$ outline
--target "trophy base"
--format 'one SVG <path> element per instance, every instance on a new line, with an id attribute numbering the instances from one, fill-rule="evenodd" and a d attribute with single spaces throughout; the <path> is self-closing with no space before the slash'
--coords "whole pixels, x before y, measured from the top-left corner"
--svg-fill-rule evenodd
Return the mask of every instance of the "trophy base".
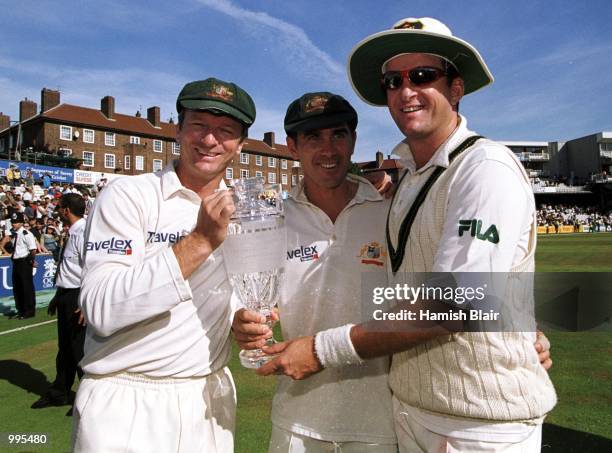
<path id="1" fill-rule="evenodd" d="M 257 369 L 262 366 L 275 357 L 275 355 L 268 355 L 264 353 L 261 349 L 256 349 L 254 350 L 242 350 L 239 354 L 239 358 L 242 366 L 249 369 Z"/>

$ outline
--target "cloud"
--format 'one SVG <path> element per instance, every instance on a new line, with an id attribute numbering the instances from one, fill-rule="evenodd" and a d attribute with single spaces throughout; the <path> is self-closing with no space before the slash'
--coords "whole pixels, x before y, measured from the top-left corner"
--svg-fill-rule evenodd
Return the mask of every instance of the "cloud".
<path id="1" fill-rule="evenodd" d="M 344 81 L 345 66 L 337 61 L 327 53 L 316 46 L 303 29 L 263 12 L 252 11 L 236 5 L 228 0 L 197 0 L 200 4 L 239 21 L 243 23 L 243 29 L 254 29 L 256 39 L 263 40 L 269 39 L 269 44 L 275 47 L 278 55 L 287 60 L 286 68 L 294 73 L 311 78 L 322 79 L 328 84 L 337 85 L 339 79 Z"/>
<path id="2" fill-rule="evenodd" d="M 43 87 L 58 89 L 62 92 L 62 102 L 95 108 L 99 107 L 100 99 L 107 94 L 115 97 L 117 111 L 121 113 L 132 114 L 142 105 L 143 109 L 155 105 L 161 108 L 163 121 L 167 119 L 175 110 L 174 104 L 178 87 L 185 83 L 185 79 L 177 75 L 158 71 L 154 73 L 134 67 L 114 70 L 93 68 L 78 68 L 40 63 L 21 60 L 15 61 L 0 54 L 0 68 L 11 75 L 0 79 L 0 105 L 13 119 L 18 117 L 18 100 L 26 96 L 38 102 L 40 91 Z M 146 84 L 141 82 L 146 79 Z"/>
<path id="3" fill-rule="evenodd" d="M 275 132 L 275 143 L 285 144 L 285 135 L 283 124 L 285 112 L 259 102 L 257 104 L 257 113 L 256 120 L 252 127 L 249 130 L 249 137 L 258 140 L 263 140 L 264 133 L 269 132 Z"/>

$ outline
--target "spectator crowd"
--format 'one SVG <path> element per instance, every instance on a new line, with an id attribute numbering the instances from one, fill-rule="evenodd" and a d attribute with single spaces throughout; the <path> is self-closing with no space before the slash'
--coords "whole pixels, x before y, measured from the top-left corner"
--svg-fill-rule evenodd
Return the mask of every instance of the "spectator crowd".
<path id="1" fill-rule="evenodd" d="M 0 183 L 0 256 L 12 256 L 12 233 L 11 216 L 15 213 L 22 213 L 25 217 L 24 227 L 35 236 L 37 244 L 37 253 L 48 253 L 53 255 L 56 262 L 59 257 L 59 251 L 66 234 L 67 226 L 63 225 L 57 211 L 59 200 L 63 194 L 74 193 L 84 196 L 87 215 L 93 204 L 92 192 L 102 188 L 78 188 L 73 184 L 62 184 L 55 182 L 51 182 L 49 175 L 45 173 L 40 185 L 35 184 L 33 178 L 20 179 L 16 185 L 14 177 L 6 178 L 6 183 Z"/>
<path id="2" fill-rule="evenodd" d="M 612 231 L 612 212 L 603 212 L 595 207 L 582 207 L 559 204 L 560 205 L 541 205 L 537 212 L 539 226 L 552 226 L 557 229 L 561 226 L 573 226 L 577 232 L 582 225 L 583 230 L 596 231 Z"/>

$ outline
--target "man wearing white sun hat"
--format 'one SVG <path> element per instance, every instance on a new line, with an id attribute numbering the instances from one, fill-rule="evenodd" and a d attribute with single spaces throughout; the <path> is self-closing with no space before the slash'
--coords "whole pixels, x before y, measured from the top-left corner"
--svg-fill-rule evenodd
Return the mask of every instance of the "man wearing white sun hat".
<path id="1" fill-rule="evenodd" d="M 407 18 L 396 23 L 391 29 L 371 35 L 355 46 L 349 58 L 349 76 L 356 93 L 368 104 L 388 107 L 393 119 L 406 138 L 392 151 L 401 158 L 405 171 L 392 202 L 387 222 L 389 287 L 410 283 L 415 272 L 479 273 L 505 275 L 501 288 L 505 310 L 515 315 L 533 311 L 533 295 L 529 288 L 534 265 L 536 230 L 534 198 L 524 169 L 510 150 L 467 129 L 467 119 L 458 113 L 460 98 L 493 82 L 493 77 L 479 53 L 471 44 L 453 36 L 447 26 L 433 18 Z M 323 369 L 361 363 L 364 359 L 393 354 L 389 382 L 394 395 L 395 425 L 401 452 L 430 451 L 540 451 L 542 420 L 557 402 L 554 388 L 533 347 L 535 322 L 507 331 L 465 331 L 464 323 L 430 323 L 420 330 L 402 328 L 373 332 L 365 324 L 341 326 L 270 348 L 272 352 L 284 352 L 259 370 L 260 374 L 283 373 L 300 380 Z M 428 309 L 462 312 L 464 308 L 456 301 L 426 301 Z M 422 299 L 414 307 L 426 307 Z"/>

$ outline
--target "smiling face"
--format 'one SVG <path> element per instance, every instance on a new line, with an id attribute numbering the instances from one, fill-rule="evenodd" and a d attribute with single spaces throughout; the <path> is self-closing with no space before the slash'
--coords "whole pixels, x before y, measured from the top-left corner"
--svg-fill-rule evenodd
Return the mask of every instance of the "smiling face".
<path id="1" fill-rule="evenodd" d="M 356 138 L 356 133 L 345 124 L 335 127 L 303 132 L 298 132 L 296 138 L 287 137 L 287 145 L 293 157 L 299 160 L 304 176 L 305 183 L 308 191 L 316 190 L 317 188 L 326 189 L 337 189 L 346 182 L 346 177 L 350 164 L 350 159 L 353 152 Z"/>
<path id="2" fill-rule="evenodd" d="M 430 143 L 435 149 L 450 135 L 457 125 L 458 115 L 455 108 L 463 94 L 463 79 L 456 77 L 449 86 L 448 77 L 444 76 L 428 84 L 416 86 L 408 80 L 404 79 L 400 87 L 392 90 L 387 90 L 387 102 L 390 113 L 398 127 L 408 139 L 409 143 L 418 141 Z M 405 54 L 396 57 L 388 62 L 385 71 L 403 71 L 421 67 L 427 67 L 444 69 L 439 57 L 427 54 Z"/>
<path id="3" fill-rule="evenodd" d="M 242 134 L 243 128 L 242 124 L 236 120 L 227 116 L 219 116 L 203 111 L 186 110 L 182 123 L 179 127 L 177 134 L 177 140 L 181 148 L 181 155 L 179 164 L 177 168 L 177 173 L 183 185 L 196 191 L 211 181 L 221 179 L 227 166 L 241 151 L 243 139 Z"/>

